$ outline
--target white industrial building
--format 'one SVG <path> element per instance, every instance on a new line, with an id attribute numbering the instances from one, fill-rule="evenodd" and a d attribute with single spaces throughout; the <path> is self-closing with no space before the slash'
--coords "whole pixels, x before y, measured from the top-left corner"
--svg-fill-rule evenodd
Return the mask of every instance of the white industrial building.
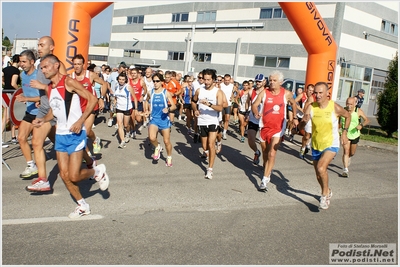
<path id="1" fill-rule="evenodd" d="M 287 78 L 304 81 L 308 55 L 296 33 L 277 2 L 209 2 L 163 1 L 142 2 L 138 1 L 114 2 L 112 26 L 108 56 L 108 63 L 113 66 L 123 61 L 129 64 L 140 64 L 159 65 L 162 70 L 174 70 L 185 74 L 189 72 L 197 73 L 205 68 L 214 68 L 221 74 L 230 73 L 238 81 L 254 78 L 257 73 L 267 74 L 274 69 L 282 71 Z M 355 94 L 362 87 L 366 92 L 363 108 L 369 116 L 376 113 L 375 97 L 378 92 L 383 90 L 387 67 L 398 49 L 398 2 L 319 2 L 315 4 L 338 45 L 336 79 L 332 97 L 340 104 L 344 104 L 347 97 Z"/>

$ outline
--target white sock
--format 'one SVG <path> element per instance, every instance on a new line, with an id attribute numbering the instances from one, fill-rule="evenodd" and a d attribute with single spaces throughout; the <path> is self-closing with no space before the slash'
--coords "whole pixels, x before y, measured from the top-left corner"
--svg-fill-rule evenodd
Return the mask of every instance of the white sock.
<path id="1" fill-rule="evenodd" d="M 82 206 L 83 205 L 85 205 L 86 207 L 87 203 L 86 203 L 84 198 L 83 198 L 79 200 L 78 199 L 77 203 Z"/>
<path id="2" fill-rule="evenodd" d="M 29 167 L 34 167 L 35 165 L 34 161 L 32 160 L 30 161 L 28 161 L 27 164 Z"/>
<path id="3" fill-rule="evenodd" d="M 223 133 L 226 134 L 227 130 L 225 129 L 224 128 Z"/>
<path id="4" fill-rule="evenodd" d="M 263 181 L 265 181 L 265 185 L 266 184 L 270 182 L 270 177 L 268 176 L 269 177 L 263 176 Z"/>

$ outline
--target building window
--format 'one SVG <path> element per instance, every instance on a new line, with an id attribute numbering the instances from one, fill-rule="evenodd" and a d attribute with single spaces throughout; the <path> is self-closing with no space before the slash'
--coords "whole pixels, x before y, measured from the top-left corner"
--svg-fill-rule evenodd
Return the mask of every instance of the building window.
<path id="1" fill-rule="evenodd" d="M 124 57 L 140 58 L 140 50 L 124 50 Z"/>
<path id="2" fill-rule="evenodd" d="M 189 13 L 174 13 L 176 14 L 172 14 L 172 22 L 182 22 L 186 21 L 187 23 L 188 19 Z"/>
<path id="3" fill-rule="evenodd" d="M 184 59 L 185 53 L 183 52 L 175 52 L 169 51 L 168 54 L 168 60 L 183 61 Z"/>
<path id="4" fill-rule="evenodd" d="M 198 12 L 197 15 L 197 22 L 203 22 L 212 21 L 216 21 L 216 11 L 206 11 L 202 12 Z"/>
<path id="5" fill-rule="evenodd" d="M 206 62 L 210 63 L 211 61 L 211 53 L 193 53 L 193 60 L 199 62 Z"/>
<path id="6" fill-rule="evenodd" d="M 372 70 L 373 69 L 353 64 L 346 63 L 342 63 L 341 66 L 340 80 L 338 89 L 337 100 L 345 101 L 348 97 L 357 95 L 358 89 L 365 89 L 365 102 L 363 103 L 368 103 L 369 89 L 371 86 L 372 74 Z"/>
<path id="7" fill-rule="evenodd" d="M 264 56 L 255 56 L 255 58 L 254 65 L 257 66 L 269 67 L 278 68 L 289 68 L 290 62 L 290 58 L 288 57 L 284 57 Z"/>
<path id="8" fill-rule="evenodd" d="M 381 31 L 397 36 L 398 36 L 398 24 L 394 23 L 384 20 L 382 20 L 381 29 Z"/>
<path id="9" fill-rule="evenodd" d="M 106 61 L 107 63 L 108 59 L 108 56 L 98 55 L 89 55 L 88 58 L 88 60 L 102 61 Z"/>
<path id="10" fill-rule="evenodd" d="M 140 16 L 128 16 L 127 19 L 127 24 L 143 24 L 144 20 L 144 16 L 142 15 Z"/>
<path id="11" fill-rule="evenodd" d="M 260 19 L 273 19 L 282 18 L 286 18 L 286 16 L 283 11 L 282 8 L 261 8 L 260 15 Z"/>

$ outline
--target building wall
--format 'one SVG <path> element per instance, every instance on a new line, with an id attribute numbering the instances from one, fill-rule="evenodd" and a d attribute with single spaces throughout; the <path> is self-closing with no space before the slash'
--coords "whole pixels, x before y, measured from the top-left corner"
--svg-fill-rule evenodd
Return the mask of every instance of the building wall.
<path id="1" fill-rule="evenodd" d="M 278 2 L 196 2 L 160 1 L 143 3 L 135 1 L 114 3 L 114 10 L 108 62 L 115 65 L 124 60 L 127 64 L 142 63 L 154 63 L 161 64 L 161 69 L 184 72 L 186 60 L 168 60 L 168 52 L 186 53 L 188 49 L 186 39 L 191 35 L 194 24 L 193 53 L 212 53 L 211 62 L 204 62 L 192 61 L 190 64 L 195 73 L 209 67 L 217 70 L 219 74 L 233 74 L 237 46 L 240 41 L 240 47 L 236 80 L 241 81 L 252 78 L 258 73 L 268 74 L 272 70 L 277 68 L 254 66 L 254 60 L 256 56 L 290 57 L 290 64 L 288 68 L 279 68 L 286 77 L 298 80 L 304 80 L 308 55 L 296 33 L 286 18 L 272 19 L 260 19 L 260 8 L 280 8 Z M 316 4 L 318 10 L 331 31 L 340 24 L 340 30 L 337 38 L 339 46 L 337 56 L 348 63 L 384 71 L 395 54 L 398 48 L 398 37 L 381 31 L 382 19 L 398 24 L 398 3 L 392 2 L 345 2 L 343 13 L 337 12 L 338 2 L 322 2 Z M 204 22 L 197 22 L 197 13 L 203 11 L 216 11 L 216 21 Z M 187 22 L 171 22 L 172 13 L 189 13 Z M 144 24 L 127 24 L 127 16 L 144 16 Z M 133 58 L 124 56 L 125 49 L 140 51 L 140 57 Z M 368 98 L 364 103 L 368 110 Z M 341 66 L 338 59 L 338 73 Z M 258 26 L 243 27 L 250 24 Z M 339 83 L 335 83 L 336 91 Z"/>

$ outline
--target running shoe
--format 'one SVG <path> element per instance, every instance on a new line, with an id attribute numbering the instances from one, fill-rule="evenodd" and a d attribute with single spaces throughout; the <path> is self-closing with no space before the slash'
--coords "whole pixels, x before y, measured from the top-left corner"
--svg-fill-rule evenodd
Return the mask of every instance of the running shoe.
<path id="1" fill-rule="evenodd" d="M 302 159 L 304 159 L 305 149 L 304 151 L 301 147 L 299 154 L 299 157 Z"/>
<path id="2" fill-rule="evenodd" d="M 10 146 L 8 145 L 3 142 L 2 143 L 2 148 L 8 148 Z"/>
<path id="3" fill-rule="evenodd" d="M 136 139 L 136 132 L 134 131 L 132 132 L 131 133 L 131 137 L 132 139 Z"/>
<path id="4" fill-rule="evenodd" d="M 123 149 L 124 148 L 126 147 L 125 141 L 121 141 L 121 142 L 118 147 L 119 148 Z"/>
<path id="5" fill-rule="evenodd" d="M 254 155 L 253 164 L 256 165 L 258 165 L 260 161 L 259 159 L 260 153 L 260 152 L 258 149 L 256 153 L 254 153 Z"/>
<path id="6" fill-rule="evenodd" d="M 125 136 L 124 141 L 126 143 L 128 143 L 130 140 L 130 135 L 128 132 Z"/>
<path id="7" fill-rule="evenodd" d="M 268 178 L 263 178 L 261 182 L 260 187 L 259 187 L 261 191 L 268 191 L 267 184 L 268 182 L 269 184 L 270 179 Z"/>
<path id="8" fill-rule="evenodd" d="M 166 160 L 166 166 L 168 167 L 172 167 L 172 157 L 170 157 L 168 156 Z"/>
<path id="9" fill-rule="evenodd" d="M 108 121 L 107 125 L 109 126 L 107 127 L 112 127 L 113 121 L 114 120 L 110 118 Z"/>
<path id="10" fill-rule="evenodd" d="M 97 135 L 96 138 L 94 142 L 93 143 L 93 153 L 95 154 L 99 153 L 101 149 L 101 144 L 100 146 L 101 140 Z"/>
<path id="11" fill-rule="evenodd" d="M 245 142 L 245 138 L 246 137 L 242 136 L 240 142 L 243 143 Z"/>
<path id="12" fill-rule="evenodd" d="M 289 130 L 290 129 L 286 128 L 285 133 L 285 134 L 288 138 L 289 134 Z"/>
<path id="13" fill-rule="evenodd" d="M 310 151 L 310 147 L 308 146 L 306 146 L 305 151 L 304 155 L 305 154 L 306 154 Z"/>
<path id="14" fill-rule="evenodd" d="M 222 143 L 221 142 L 217 142 L 216 145 L 216 154 L 219 154 L 221 152 L 222 148 Z"/>
<path id="15" fill-rule="evenodd" d="M 326 197 L 328 196 L 324 196 L 322 195 L 320 199 L 320 203 L 319 207 L 320 209 L 324 209 L 325 210 L 329 208 L 330 200 Z"/>
<path id="16" fill-rule="evenodd" d="M 293 142 L 294 140 L 294 135 L 292 134 L 290 134 L 289 138 L 289 142 Z"/>
<path id="17" fill-rule="evenodd" d="M 26 185 L 26 190 L 30 192 L 35 192 L 50 191 L 51 189 L 49 181 L 44 178 L 40 177 L 39 178 L 34 180 L 31 185 L 27 186 Z"/>
<path id="18" fill-rule="evenodd" d="M 108 188 L 109 184 L 109 177 L 106 172 L 106 166 L 103 164 L 101 164 L 95 167 L 98 171 L 98 175 L 95 175 L 95 179 L 99 184 L 100 190 L 104 191 Z"/>
<path id="19" fill-rule="evenodd" d="M 71 219 L 76 219 L 81 217 L 85 215 L 89 215 L 90 213 L 90 209 L 89 204 L 85 204 L 87 205 L 79 205 L 75 208 L 74 212 L 70 213 L 68 217 Z"/>
<path id="20" fill-rule="evenodd" d="M 154 151 L 153 155 L 153 159 L 156 160 L 158 160 L 160 157 L 160 153 L 162 148 L 161 148 L 160 144 L 158 144 Z"/>
<path id="21" fill-rule="evenodd" d="M 212 169 L 208 168 L 207 171 L 206 176 L 205 174 L 205 179 L 212 179 L 213 177 L 213 173 Z"/>
<path id="22" fill-rule="evenodd" d="M 222 135 L 222 139 L 225 140 L 227 139 L 226 134 L 227 133 L 223 133 Z"/>
<path id="23" fill-rule="evenodd" d="M 32 166 L 27 166 L 24 171 L 20 174 L 20 178 L 28 178 L 38 173 L 38 170 L 36 165 Z"/>
<path id="24" fill-rule="evenodd" d="M 349 173 L 348 169 L 343 169 L 342 176 L 343 177 L 349 177 Z"/>
<path id="25" fill-rule="evenodd" d="M 11 140 L 11 142 L 13 145 L 18 144 L 18 141 L 16 137 L 13 137 Z"/>
<path id="26" fill-rule="evenodd" d="M 118 123 L 115 124 L 115 129 L 118 129 Z"/>
<path id="27" fill-rule="evenodd" d="M 203 155 L 202 153 L 201 158 L 208 158 L 209 156 L 209 152 L 207 151 L 203 151 Z"/>

